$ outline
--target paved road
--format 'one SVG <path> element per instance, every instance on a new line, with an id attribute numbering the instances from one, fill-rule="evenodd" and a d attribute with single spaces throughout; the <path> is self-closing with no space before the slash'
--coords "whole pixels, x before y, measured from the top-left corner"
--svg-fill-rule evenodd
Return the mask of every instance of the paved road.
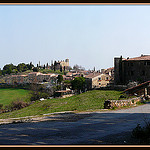
<path id="1" fill-rule="evenodd" d="M 114 111 L 97 112 L 84 114 L 80 114 L 79 116 L 79 120 L 76 120 L 72 114 L 71 118 L 73 119 L 67 121 L 63 120 L 63 119 L 59 121 L 49 121 L 33 123 L 20 123 L 14 124 L 0 125 L 0 144 L 3 145 L 59 145 L 74 145 L 87 144 L 91 144 L 93 140 L 102 138 L 102 137 L 123 132 L 126 131 L 132 131 L 132 129 L 136 127 L 139 122 L 142 125 L 144 125 L 144 119 L 149 120 L 150 118 L 150 103 L 147 104 L 129 109 L 125 109 Z"/>

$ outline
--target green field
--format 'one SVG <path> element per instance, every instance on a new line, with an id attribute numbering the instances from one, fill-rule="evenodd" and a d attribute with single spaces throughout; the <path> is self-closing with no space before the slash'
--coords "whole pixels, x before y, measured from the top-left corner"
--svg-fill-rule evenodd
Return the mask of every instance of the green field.
<path id="1" fill-rule="evenodd" d="M 0 104 L 4 104 L 2 105 L 5 106 L 9 104 L 13 101 L 19 100 L 28 101 L 29 99 L 29 92 L 28 90 L 20 89 L 11 88 L 5 89 L 6 88 L 1 88 L 0 91 Z"/>
<path id="2" fill-rule="evenodd" d="M 65 111 L 80 111 L 78 112 L 85 111 L 92 111 L 99 110 L 104 108 L 104 101 L 110 99 L 112 99 L 117 100 L 121 94 L 121 92 L 117 91 L 112 91 L 96 90 L 92 90 L 94 91 L 89 91 L 85 93 L 83 93 L 79 95 L 74 96 L 62 99 L 50 99 L 43 101 L 37 101 L 33 104 L 29 106 L 19 110 L 7 113 L 0 114 L 0 118 L 12 118 L 29 116 L 40 115 L 48 113 L 58 112 Z"/>

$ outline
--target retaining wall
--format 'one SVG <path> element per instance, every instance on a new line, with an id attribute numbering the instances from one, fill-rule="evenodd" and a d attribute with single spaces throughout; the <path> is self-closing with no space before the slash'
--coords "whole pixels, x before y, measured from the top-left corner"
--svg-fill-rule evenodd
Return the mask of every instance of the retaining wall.
<path id="1" fill-rule="evenodd" d="M 106 100 L 104 104 L 104 108 L 107 109 L 111 109 L 115 107 L 119 107 L 118 108 L 120 107 L 127 106 L 132 106 L 136 105 L 137 102 L 141 101 L 142 102 L 143 101 L 141 97 L 136 97 L 138 98 L 134 98 L 126 100 Z"/>

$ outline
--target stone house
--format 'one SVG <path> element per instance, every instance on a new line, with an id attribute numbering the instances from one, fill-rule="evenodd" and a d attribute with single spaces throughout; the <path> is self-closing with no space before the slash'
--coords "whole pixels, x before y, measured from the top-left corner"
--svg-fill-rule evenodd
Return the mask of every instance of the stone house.
<path id="1" fill-rule="evenodd" d="M 37 83 L 38 82 L 37 77 L 37 76 L 43 74 L 39 72 L 30 72 L 28 75 L 29 84 L 30 83 Z"/>
<path id="2" fill-rule="evenodd" d="M 92 72 L 94 73 L 91 73 L 85 76 L 86 81 L 87 85 L 87 90 L 95 88 L 106 87 L 109 83 L 111 79 L 110 75 L 106 74 L 102 74 L 97 72 Z"/>
<path id="3" fill-rule="evenodd" d="M 133 82 L 135 81 L 139 83 L 142 83 L 150 80 L 150 55 L 141 55 L 140 57 L 130 58 L 129 57 L 125 59 L 126 58 L 119 57 L 115 57 L 114 60 L 114 81 L 115 85 L 125 85 L 129 83 L 129 82 Z"/>
<path id="4" fill-rule="evenodd" d="M 50 73 L 48 74 L 39 74 L 37 77 L 37 82 L 50 82 L 52 77 L 56 74 Z"/>

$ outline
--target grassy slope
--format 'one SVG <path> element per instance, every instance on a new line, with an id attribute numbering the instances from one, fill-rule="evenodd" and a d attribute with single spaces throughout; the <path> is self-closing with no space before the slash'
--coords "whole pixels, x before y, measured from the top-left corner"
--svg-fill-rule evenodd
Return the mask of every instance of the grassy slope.
<path id="1" fill-rule="evenodd" d="M 11 102 L 16 100 L 21 99 L 27 101 L 29 95 L 29 91 L 27 90 L 21 89 L 17 89 L 9 88 L 7 89 L 0 89 L 0 104 L 3 104 L 3 106 L 10 104 Z"/>
<path id="2" fill-rule="evenodd" d="M 94 91 L 89 91 L 85 93 L 67 98 L 61 99 L 54 99 L 42 101 L 38 101 L 31 105 L 27 107 L 20 110 L 15 111 L 7 113 L 0 114 L 0 118 L 11 118 L 28 116 L 41 115 L 47 113 L 57 112 L 64 111 L 72 111 L 76 110 L 79 111 L 83 111 L 103 109 L 104 105 L 104 101 L 109 99 L 113 99 L 117 100 L 121 94 L 120 93 L 122 92 L 116 91 L 108 91 L 92 90 Z"/>

